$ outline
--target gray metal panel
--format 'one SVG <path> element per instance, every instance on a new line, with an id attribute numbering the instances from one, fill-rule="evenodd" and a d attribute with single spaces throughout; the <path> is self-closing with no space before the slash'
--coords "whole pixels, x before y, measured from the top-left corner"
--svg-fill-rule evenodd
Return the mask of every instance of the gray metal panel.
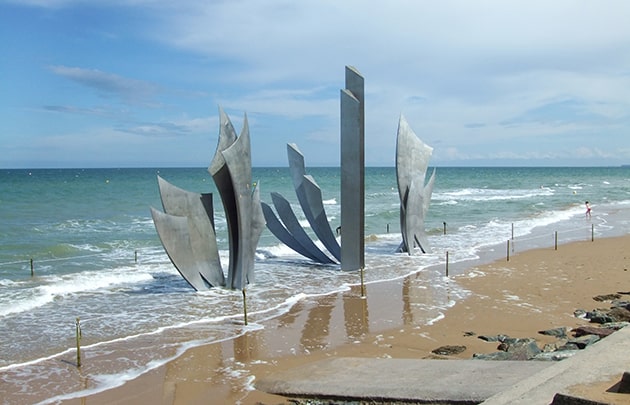
<path id="1" fill-rule="evenodd" d="M 365 103 L 364 92 L 364 79 L 357 69 L 351 66 L 345 66 L 345 89 L 349 91 L 360 103 L 359 108 L 359 114 L 357 118 L 360 120 L 360 127 L 361 137 L 363 141 L 364 135 L 364 107 Z"/>
<path id="2" fill-rule="evenodd" d="M 335 262 L 319 249 L 311 239 L 300 224 L 288 201 L 278 193 L 273 192 L 271 195 L 274 206 L 283 224 L 294 239 L 305 249 L 309 252 L 309 255 L 304 255 L 320 263 L 333 263 Z M 288 246 L 293 248 L 291 245 Z"/>
<path id="3" fill-rule="evenodd" d="M 263 201 L 262 206 L 268 229 L 283 243 L 298 253 L 314 261 L 319 262 L 318 258 L 311 254 L 311 252 L 303 246 L 297 240 L 285 227 L 275 214 L 271 207 Z"/>
<path id="4" fill-rule="evenodd" d="M 175 267 L 186 281 L 194 288 L 199 291 L 208 290 L 208 286 L 202 277 L 198 268 L 198 264 L 194 257 L 188 233 L 189 221 L 187 217 L 170 215 L 162 212 L 151 207 L 152 218 L 158 234 L 167 254 Z"/>
<path id="5" fill-rule="evenodd" d="M 247 282 L 251 283 L 255 282 L 255 277 L 254 272 L 255 266 L 254 264 L 256 251 L 260 237 L 265 228 L 265 218 L 263 213 L 262 204 L 260 196 L 260 181 L 258 181 L 253 185 L 251 217 L 252 217 L 250 235 L 251 240 L 250 249 L 250 254 L 252 258 L 252 264 L 247 273 Z M 251 168 L 251 161 L 250 163 L 250 170 Z"/>
<path id="6" fill-rule="evenodd" d="M 345 84 L 346 88 L 342 90 L 340 95 L 341 101 L 341 269 L 346 271 L 357 270 L 364 267 L 364 131 L 364 79 L 355 68 L 346 66 Z"/>
<path id="7" fill-rule="evenodd" d="M 236 250 L 238 246 L 238 221 L 236 211 L 236 203 L 233 186 L 228 168 L 222 152 L 236 141 L 237 137 L 233 126 L 227 114 L 219 106 L 220 119 L 219 136 L 216 151 L 208 170 L 213 178 L 221 199 L 227 224 L 228 230 L 229 263 L 227 275 L 226 285 L 231 288 L 233 281 L 233 272 L 232 267 L 236 261 Z"/>
<path id="8" fill-rule="evenodd" d="M 254 264 L 254 248 L 251 231 L 252 227 L 252 196 L 251 153 L 247 116 L 245 116 L 242 133 L 233 144 L 221 152 L 227 166 L 234 194 L 235 207 L 230 207 L 235 213 L 237 221 L 236 226 L 231 229 L 238 234 L 231 240 L 236 240 L 235 262 L 229 264 L 232 275 L 230 288 L 242 290 L 246 283 L 247 278 Z"/>
<path id="9" fill-rule="evenodd" d="M 333 233 L 326 215 L 322 199 L 321 190 L 312 177 L 305 175 L 304 157 L 295 144 L 287 144 L 287 151 L 289 166 L 296 194 L 305 216 L 310 224 L 313 231 L 331 254 L 338 260 L 341 258 L 339 245 Z"/>
<path id="10" fill-rule="evenodd" d="M 217 149 L 208 170 L 211 175 L 220 194 L 227 222 L 230 256 L 227 281 L 228 288 L 243 289 L 246 283 L 254 281 L 254 263 L 257 244 L 266 224 L 260 200 L 259 186 L 252 185 L 251 172 L 251 152 L 248 123 L 246 115 L 241 136 L 237 137 L 233 126 L 227 115 L 219 106 L 220 118 L 220 128 Z M 176 187 L 158 177 L 165 214 L 152 209 L 152 215 L 161 240 L 171 260 L 180 273 L 196 289 L 207 289 L 207 283 L 213 286 L 226 285 L 216 244 L 214 225 L 212 194 L 203 194 L 191 193 Z"/>
<path id="11" fill-rule="evenodd" d="M 287 143 L 287 154 L 290 172 L 294 188 L 297 189 L 302 184 L 303 178 L 306 174 L 305 167 L 304 156 L 303 155 L 295 143 Z"/>
<path id="12" fill-rule="evenodd" d="M 428 164 L 432 154 L 433 148 L 423 143 L 416 135 L 410 127 L 405 118 L 401 115 L 399 121 L 396 150 L 396 166 L 398 186 L 401 200 L 403 199 L 402 193 L 409 188 L 412 178 L 420 178 L 424 181 Z"/>
<path id="13" fill-rule="evenodd" d="M 302 194 L 303 198 L 311 209 L 310 212 L 311 217 L 309 221 L 313 230 L 327 250 L 338 260 L 341 260 L 341 255 L 340 246 L 330 226 L 323 204 L 321 190 L 311 175 L 305 175 L 301 187 L 296 191 L 298 195 Z"/>
<path id="14" fill-rule="evenodd" d="M 428 211 L 431 199 L 436 173 L 436 169 L 434 168 L 431 176 L 428 181 L 423 190 L 423 215 L 425 218 Z"/>
<path id="15" fill-rule="evenodd" d="M 414 254 L 414 246 L 419 247 L 425 253 L 431 250 L 424 229 L 424 219 L 428 210 L 435 179 L 435 169 L 427 184 L 424 184 L 428 165 L 433 149 L 421 141 L 412 130 L 405 118 L 401 115 L 398 128 L 396 151 L 396 169 L 399 195 L 401 203 L 400 218 L 403 241 L 400 249 L 407 252 L 411 255 Z"/>
<path id="16" fill-rule="evenodd" d="M 202 194 L 190 192 L 177 187 L 158 175 L 158 182 L 162 203 L 165 213 L 176 216 L 188 217 L 188 234 L 192 257 L 191 258 L 205 279 L 213 286 L 223 286 L 225 282 L 224 275 L 221 266 L 213 223 L 212 200 L 212 194 Z M 166 252 L 171 256 L 181 261 L 181 254 L 177 252 Z"/>
<path id="17" fill-rule="evenodd" d="M 231 289 L 233 274 L 232 267 L 235 262 L 236 252 L 238 245 L 238 223 L 236 211 L 236 203 L 233 190 L 233 187 L 227 166 L 224 166 L 217 170 L 213 176 L 213 179 L 220 195 L 223 207 L 227 225 L 228 235 L 229 261 L 226 284 Z"/>
<path id="18" fill-rule="evenodd" d="M 237 138 L 236 132 L 229 118 L 220 106 L 219 108 L 220 123 L 218 143 L 214 156 L 208 169 L 209 173 L 214 177 L 216 173 L 220 171 L 225 165 L 225 161 L 221 152 L 227 148 L 235 142 Z"/>
<path id="19" fill-rule="evenodd" d="M 404 220 L 405 224 L 403 238 L 410 254 L 414 254 L 414 247 L 420 248 L 423 253 L 427 253 L 428 249 L 428 243 L 424 234 L 424 216 L 423 209 L 424 201 L 422 189 L 422 184 L 425 179 L 412 179 L 406 202 Z"/>

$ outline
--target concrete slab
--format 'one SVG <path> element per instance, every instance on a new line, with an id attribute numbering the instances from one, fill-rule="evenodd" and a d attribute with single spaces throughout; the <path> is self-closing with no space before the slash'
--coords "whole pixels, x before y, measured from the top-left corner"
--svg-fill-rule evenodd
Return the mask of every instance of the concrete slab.
<path id="1" fill-rule="evenodd" d="M 380 359 L 346 357 L 328 359 L 282 372 L 256 382 L 256 388 L 263 391 L 286 396 L 348 399 L 359 400 L 364 399 L 440 403 L 477 404 L 494 395 L 509 388 L 520 381 L 551 366 L 548 362 L 453 360 Z"/>
<path id="2" fill-rule="evenodd" d="M 524 361 L 438 360 L 350 358 L 332 358 L 282 372 L 256 382 L 257 389 L 271 393 L 287 396 L 360 400 L 364 399 L 452 404 L 515 405 L 547 405 L 553 402 L 556 394 L 572 397 L 570 387 L 609 381 L 617 377 L 623 379 L 630 363 L 630 326 L 616 332 L 570 358 L 558 362 Z"/>
<path id="3" fill-rule="evenodd" d="M 556 393 L 569 394 L 569 388 L 573 386 L 591 384 L 608 381 L 617 377 L 621 379 L 624 373 L 630 366 L 630 327 L 626 327 L 612 334 L 570 358 L 560 361 L 520 382 L 509 389 L 497 394 L 483 402 L 484 405 L 522 405 L 551 404 Z"/>

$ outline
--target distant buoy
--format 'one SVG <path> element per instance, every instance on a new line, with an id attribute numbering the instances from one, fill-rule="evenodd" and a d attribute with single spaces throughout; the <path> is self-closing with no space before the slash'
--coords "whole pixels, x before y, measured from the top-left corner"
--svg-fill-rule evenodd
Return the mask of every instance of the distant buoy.
<path id="1" fill-rule="evenodd" d="M 105 183 L 108 184 L 109 183 L 109 179 L 106 179 Z"/>

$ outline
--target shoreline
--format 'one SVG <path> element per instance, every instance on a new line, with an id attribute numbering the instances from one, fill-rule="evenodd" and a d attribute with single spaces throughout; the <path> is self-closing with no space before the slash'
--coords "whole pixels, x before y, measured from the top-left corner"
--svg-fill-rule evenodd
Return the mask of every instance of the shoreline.
<path id="1" fill-rule="evenodd" d="M 329 357 L 435 358 L 431 351 L 443 345 L 463 345 L 467 348 L 457 355 L 437 358 L 470 359 L 474 353 L 488 353 L 496 351 L 496 343 L 489 343 L 469 334 L 482 335 L 504 334 L 513 337 L 534 337 L 540 345 L 552 342 L 555 338 L 538 334 L 539 330 L 563 327 L 571 328 L 587 324 L 587 320 L 575 317 L 573 313 L 578 309 L 590 310 L 603 306 L 591 298 L 596 295 L 630 290 L 630 254 L 626 253 L 630 243 L 630 235 L 560 245 L 557 251 L 552 247 L 516 253 L 509 261 L 503 260 L 471 267 L 467 273 L 451 277 L 448 281 L 471 292 L 466 298 L 457 300 L 451 308 L 448 289 L 439 297 L 422 297 L 422 272 L 400 280 L 366 285 L 366 298 L 360 297 L 360 286 L 353 286 L 349 291 L 299 301 L 287 314 L 265 322 L 263 329 L 250 331 L 235 339 L 190 349 L 176 359 L 116 388 L 82 398 L 62 401 L 67 404 L 88 403 L 92 404 L 111 403 L 123 404 L 149 401 L 163 403 L 210 403 L 275 404 L 286 403 L 287 398 L 258 391 L 254 388 L 255 380 L 276 372 Z M 445 316 L 427 325 L 416 322 L 414 315 L 422 312 L 423 298 L 443 302 Z"/>
<path id="2" fill-rule="evenodd" d="M 539 347 L 556 339 L 538 334 L 539 330 L 588 324 L 586 320 L 573 316 L 576 309 L 590 310 L 603 306 L 593 300 L 592 296 L 630 290 L 630 234 L 622 236 L 561 244 L 556 252 L 553 247 L 524 251 L 493 262 L 467 265 L 466 272 L 449 277 L 443 288 L 426 288 L 427 284 L 445 269 L 434 266 L 400 279 L 366 284 L 366 297 L 361 297 L 360 285 L 352 286 L 346 291 L 305 298 L 295 303 L 290 310 L 277 318 L 250 317 L 251 326 L 242 325 L 242 335 L 235 338 L 191 348 L 172 360 L 130 380 L 120 386 L 70 399 L 57 398 L 53 403 L 74 404 L 128 404 L 148 401 L 169 404 L 207 403 L 286 404 L 289 399 L 256 390 L 255 382 L 276 372 L 331 357 L 471 359 L 474 353 L 488 353 L 496 351 L 497 344 L 481 340 L 476 336 L 502 334 L 517 338 L 536 338 Z M 431 353 L 434 349 L 446 345 L 467 346 L 461 353 L 444 356 Z M 99 376 L 84 376 L 78 368 L 67 383 L 88 387 L 90 380 Z M 49 398 L 43 390 L 27 397 L 33 402 L 45 401 Z M 123 348 L 110 356 L 124 356 Z M 462 290 L 469 292 L 462 297 Z"/>

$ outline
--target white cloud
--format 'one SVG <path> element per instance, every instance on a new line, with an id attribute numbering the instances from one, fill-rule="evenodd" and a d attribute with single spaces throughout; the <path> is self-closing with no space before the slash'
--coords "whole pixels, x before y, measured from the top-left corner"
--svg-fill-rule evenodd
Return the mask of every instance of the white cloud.
<path id="1" fill-rule="evenodd" d="M 120 98 L 125 101 L 130 102 L 148 101 L 156 95 L 159 89 L 159 86 L 145 81 L 127 78 L 111 73 L 101 71 L 97 69 L 88 69 L 76 67 L 58 66 L 50 66 L 49 68 L 53 73 L 92 89 L 103 95 L 112 95 Z"/>
<path id="2" fill-rule="evenodd" d="M 127 104 L 158 107 L 155 115 L 136 109 L 113 128 L 144 135 L 156 135 L 216 133 L 216 115 L 190 111 L 192 104 L 172 100 L 194 90 L 204 97 L 192 102 L 220 105 L 234 113 L 236 127 L 244 111 L 249 115 L 253 142 L 260 143 L 258 151 L 282 156 L 277 164 L 284 164 L 285 142 L 297 142 L 315 165 L 339 154 L 334 145 L 339 131 L 339 89 L 343 87 L 343 65 L 354 65 L 366 78 L 366 163 L 371 164 L 393 164 L 397 118 L 402 112 L 422 139 L 436 148 L 434 156 L 444 164 L 454 160 L 521 159 L 600 158 L 605 162 L 623 158 L 624 140 L 630 128 L 630 100 L 626 95 L 630 84 L 630 3 L 620 0 L 589 2 L 574 0 L 542 1 L 463 0 L 427 1 L 400 0 L 378 3 L 324 0 L 219 1 L 187 0 L 176 2 L 145 0 L 82 1 L 77 0 L 27 0 L 30 5 L 44 7 L 96 7 L 130 11 L 141 22 L 133 32 L 137 38 L 119 38 L 119 42 L 147 41 L 165 54 L 154 59 L 184 56 L 185 63 L 197 63 L 194 77 L 188 77 L 177 69 L 164 73 L 169 85 L 143 79 L 142 69 L 155 69 L 149 65 L 138 66 L 138 75 L 120 76 L 115 69 L 85 62 L 93 69 L 55 65 L 50 70 L 103 96 L 116 98 Z M 47 102 L 51 110 L 88 114 L 97 108 L 83 105 L 68 108 L 64 102 Z M 608 138 L 594 151 L 588 143 L 594 133 Z"/>

